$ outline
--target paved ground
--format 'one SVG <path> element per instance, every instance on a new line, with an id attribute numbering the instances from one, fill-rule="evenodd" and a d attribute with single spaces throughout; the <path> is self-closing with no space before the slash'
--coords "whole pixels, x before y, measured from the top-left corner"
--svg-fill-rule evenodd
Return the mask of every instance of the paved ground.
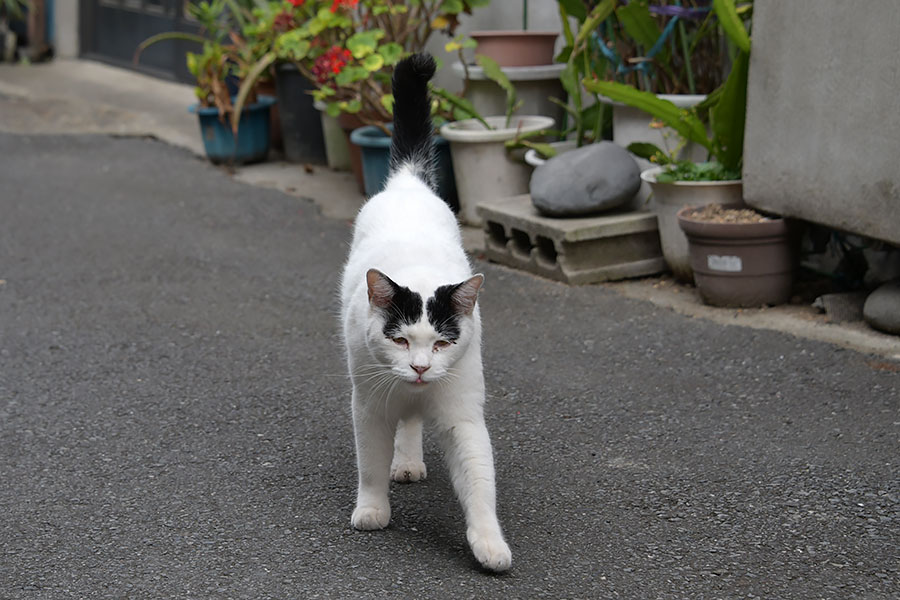
<path id="1" fill-rule="evenodd" d="M 900 458 L 900 369 L 895 361 L 793 336 L 696 319 L 595 286 L 571 288 L 479 262 L 488 279 L 483 298 L 489 426 L 495 444 L 501 517 L 514 554 L 513 570 L 502 577 L 479 572 L 466 547 L 461 516 L 432 440 L 427 439 L 428 482 L 393 488 L 394 519 L 389 529 L 373 534 L 350 530 L 355 478 L 348 396 L 335 314 L 336 280 L 349 235 L 347 222 L 324 219 L 310 202 L 240 183 L 186 152 L 152 140 L 0 134 L 0 487 L 0 594 L 4 598 L 381 598 L 892 598 L 900 587 L 900 486 L 896 475 Z"/>

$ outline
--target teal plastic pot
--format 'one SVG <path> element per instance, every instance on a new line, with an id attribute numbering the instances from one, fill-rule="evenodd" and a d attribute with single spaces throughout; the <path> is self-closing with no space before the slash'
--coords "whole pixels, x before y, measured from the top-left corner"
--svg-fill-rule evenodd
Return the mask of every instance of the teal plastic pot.
<path id="1" fill-rule="evenodd" d="M 273 97 L 259 96 L 257 102 L 244 108 L 239 121 L 237 136 L 233 135 L 228 119 L 223 123 L 219 118 L 218 108 L 213 107 L 209 108 L 192 105 L 189 110 L 198 115 L 204 147 L 209 160 L 215 164 L 246 164 L 266 160 L 270 143 L 269 127 L 270 107 L 276 102 Z"/>
<path id="2" fill-rule="evenodd" d="M 366 126 L 353 130 L 350 137 L 352 143 L 358 145 L 361 150 L 365 194 L 370 197 L 380 192 L 387 181 L 390 171 L 390 152 L 391 138 L 376 126 Z M 450 155 L 449 143 L 442 136 L 434 135 L 433 140 L 436 157 L 436 171 L 437 193 L 455 213 L 459 211 L 459 204 L 452 162 Z M 392 129 L 392 125 L 388 125 L 388 129 Z"/>

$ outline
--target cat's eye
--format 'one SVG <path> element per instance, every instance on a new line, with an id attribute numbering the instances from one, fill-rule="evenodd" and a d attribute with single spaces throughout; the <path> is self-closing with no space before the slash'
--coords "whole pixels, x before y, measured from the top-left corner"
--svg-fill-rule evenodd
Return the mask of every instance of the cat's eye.
<path id="1" fill-rule="evenodd" d="M 396 337 L 392 338 L 392 340 L 395 344 L 400 345 L 398 346 L 408 347 L 408 341 L 406 338 L 400 337 Z"/>
<path id="2" fill-rule="evenodd" d="M 444 349 L 451 345 L 451 343 L 447 341 L 443 340 L 439 340 L 435 342 L 433 347 L 435 351 Z"/>

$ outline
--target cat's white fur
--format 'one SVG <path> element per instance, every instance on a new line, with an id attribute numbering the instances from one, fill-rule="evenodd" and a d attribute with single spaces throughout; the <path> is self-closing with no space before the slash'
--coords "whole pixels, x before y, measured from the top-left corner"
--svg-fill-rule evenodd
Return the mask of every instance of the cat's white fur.
<path id="1" fill-rule="evenodd" d="M 385 528 L 390 521 L 389 481 L 414 482 L 427 476 L 422 451 L 423 420 L 436 428 L 456 494 L 464 510 L 468 541 L 477 560 L 485 567 L 498 572 L 510 568 L 511 552 L 503 537 L 496 513 L 495 477 L 491 444 L 483 417 L 485 387 L 482 369 L 480 312 L 475 302 L 483 277 L 474 275 L 463 249 L 458 225 L 452 212 L 417 175 L 412 164 L 393 173 L 384 191 L 368 200 L 357 216 L 351 249 L 342 277 L 342 319 L 349 371 L 352 382 L 352 408 L 359 478 L 357 501 L 351 519 L 353 527 L 364 530 Z M 372 302 L 379 285 L 372 268 L 420 295 L 425 303 L 439 286 L 467 282 L 463 288 L 473 308 L 459 318 L 460 334 L 455 344 L 435 346 L 440 337 L 429 322 L 425 310 L 417 323 L 406 325 L 393 339 L 404 338 L 408 347 L 384 336 L 384 312 Z"/>

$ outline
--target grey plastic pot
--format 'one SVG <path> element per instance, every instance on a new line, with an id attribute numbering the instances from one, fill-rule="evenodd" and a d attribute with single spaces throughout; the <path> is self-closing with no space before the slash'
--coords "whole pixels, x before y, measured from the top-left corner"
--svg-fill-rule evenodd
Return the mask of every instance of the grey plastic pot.
<path id="1" fill-rule="evenodd" d="M 654 167 L 641 172 L 641 179 L 649 185 L 652 191 L 650 207 L 657 216 L 660 239 L 664 258 L 677 279 L 687 282 L 692 282 L 694 278 L 689 257 L 687 239 L 679 226 L 677 214 L 685 206 L 702 206 L 710 204 L 743 205 L 742 192 L 742 184 L 741 180 L 731 181 L 697 182 L 683 181 L 668 183 L 656 182 L 656 175 L 662 171 L 662 167 Z"/>
<path id="2" fill-rule="evenodd" d="M 487 129 L 474 118 L 445 124 L 440 131 L 442 137 L 449 141 L 460 206 L 459 217 L 462 222 L 475 226 L 481 225 L 481 219 L 476 210 L 478 203 L 482 201 L 519 195 L 528 193 L 531 169 L 524 161 L 511 158 L 506 151 L 505 142 L 514 138 L 517 134 L 552 128 L 555 123 L 552 118 L 541 116 L 517 116 L 512 119 L 509 127 L 505 127 L 505 117 L 488 117 L 484 120 L 495 129 Z"/>
<path id="3" fill-rule="evenodd" d="M 693 216 L 698 207 L 685 207 L 678 212 L 677 219 L 689 242 L 689 255 L 696 285 L 703 301 L 710 305 L 726 307 L 756 307 L 781 304 L 789 301 L 792 292 L 795 262 L 791 232 L 788 222 L 780 218 L 754 223 L 721 223 L 697 220 Z"/>

